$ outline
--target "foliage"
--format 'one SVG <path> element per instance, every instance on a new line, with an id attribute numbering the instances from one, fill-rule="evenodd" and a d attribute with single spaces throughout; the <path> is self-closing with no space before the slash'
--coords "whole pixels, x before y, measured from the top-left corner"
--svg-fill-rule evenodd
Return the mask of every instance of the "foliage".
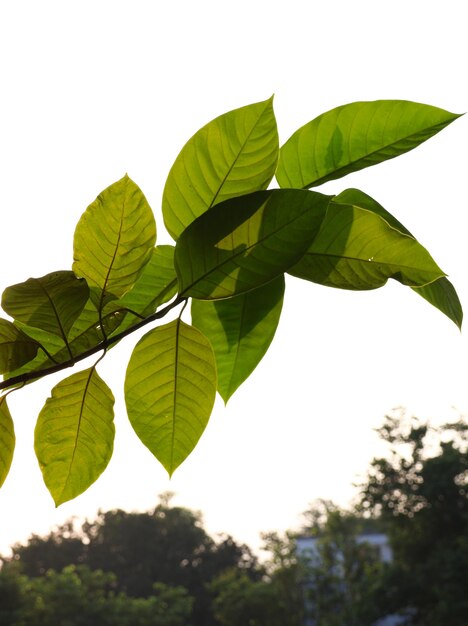
<path id="1" fill-rule="evenodd" d="M 305 588 L 304 593 L 308 616 L 316 620 L 317 626 L 373 626 L 377 620 L 388 614 L 379 597 L 388 568 L 387 564 L 383 563 L 371 544 L 357 540 L 363 534 L 379 532 L 378 525 L 362 518 L 353 511 L 346 511 L 329 502 L 321 501 L 311 506 L 304 514 L 306 523 L 303 529 L 303 535 L 315 537 L 316 542 L 313 550 L 301 556 L 304 574 Z"/>
<path id="2" fill-rule="evenodd" d="M 156 584 L 150 596 L 146 598 L 132 598 L 121 592 L 116 592 L 116 579 L 114 574 L 90 570 L 85 566 L 70 565 L 59 572 L 50 569 L 42 578 L 30 578 L 19 574 L 12 567 L 0 572 L 0 623 L 4 626 L 22 626 L 28 624 L 39 626 L 83 626 L 91 624 L 100 624 L 100 626 L 188 626 L 192 602 L 184 588 Z"/>
<path id="3" fill-rule="evenodd" d="M 75 229 L 72 270 L 62 270 L 5 288 L 1 306 L 11 319 L 0 319 L 0 372 L 5 376 L 0 388 L 10 393 L 25 384 L 71 366 L 88 357 L 99 353 L 96 363 L 56 384 L 40 413 L 35 432 L 35 449 L 47 488 L 58 505 L 79 495 L 97 479 L 109 462 L 113 447 L 113 393 L 97 372 L 98 362 L 124 337 L 181 307 L 177 318 L 150 330 L 136 345 L 127 368 L 125 396 L 129 420 L 139 437 L 171 475 L 193 450 L 207 425 L 217 390 L 226 402 L 257 366 L 272 341 L 280 317 L 284 294 L 284 273 L 334 288 L 357 290 L 381 288 L 390 277 L 411 288 L 460 326 L 463 314 L 455 290 L 427 250 L 378 202 L 357 188 L 328 196 L 311 188 L 410 151 L 455 120 L 459 116 L 429 105 L 397 100 L 358 102 L 336 108 L 300 127 L 280 149 L 272 98 L 222 114 L 199 130 L 182 149 L 168 175 L 162 201 L 164 223 L 176 246 L 157 246 L 154 214 L 140 188 L 126 175 L 103 191 L 83 214 Z M 14 449 L 14 429 L 5 394 L 0 399 L 0 484 L 8 473 Z M 188 300 L 192 300 L 192 326 L 180 319 Z M 271 188 L 274 175 L 280 188 Z"/>
<path id="4" fill-rule="evenodd" d="M 395 554 L 395 561 L 386 583 L 387 593 L 381 597 L 390 610 L 404 612 L 409 606 L 414 613 L 411 624 L 421 626 L 436 626 L 442 624 L 465 626 L 468 612 L 466 581 L 468 577 L 468 449 L 468 427 L 463 420 L 436 429 L 404 414 L 388 416 L 379 433 L 390 445 L 389 457 L 376 458 L 372 462 L 366 481 L 362 486 L 361 510 L 378 518 L 390 536 Z"/>
<path id="5" fill-rule="evenodd" d="M 95 520 L 78 526 L 71 521 L 60 527 L 44 538 L 33 536 L 26 545 L 13 546 L 13 558 L 4 561 L 7 570 L 14 565 L 20 566 L 21 573 L 32 578 L 42 578 L 50 571 L 60 572 L 68 565 L 85 566 L 94 572 L 102 571 L 113 576 L 113 590 L 130 598 L 146 599 L 154 596 L 155 584 L 172 589 L 184 588 L 191 599 L 190 626 L 210 626 L 214 624 L 211 603 L 211 594 L 208 588 L 216 577 L 233 568 L 241 572 L 249 579 L 257 580 L 262 574 L 256 559 L 246 546 L 237 544 L 231 537 L 223 537 L 215 541 L 205 531 L 199 514 L 184 508 L 170 506 L 169 497 L 163 497 L 153 511 L 148 513 L 130 513 L 120 510 L 101 512 Z"/>

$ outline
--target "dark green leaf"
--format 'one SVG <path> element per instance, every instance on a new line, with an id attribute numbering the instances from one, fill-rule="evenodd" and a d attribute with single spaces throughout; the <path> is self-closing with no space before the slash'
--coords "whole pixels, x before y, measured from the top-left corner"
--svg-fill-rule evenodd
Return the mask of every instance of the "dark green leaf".
<path id="1" fill-rule="evenodd" d="M 273 281 L 255 290 L 226 300 L 210 301 L 192 300 L 192 323 L 209 339 L 215 353 L 218 375 L 218 391 L 226 403 L 236 390 L 251 374 L 265 354 L 274 336 L 280 318 L 284 293 L 284 277 L 280 276 Z"/>
<path id="2" fill-rule="evenodd" d="M 112 455 L 114 435 L 113 412 L 114 399 L 111 391 L 97 373 L 94 367 L 72 375 L 56 385 L 39 415 L 35 431 L 35 449 L 45 483 L 57 506 L 81 494 L 99 477 L 106 467 Z"/>
<path id="3" fill-rule="evenodd" d="M 2 486 L 7 476 L 11 466 L 15 445 L 15 437 L 13 421 L 7 404 L 6 397 L 2 396 L 0 399 L 0 487 Z"/>
<path id="4" fill-rule="evenodd" d="M 39 278 L 30 278 L 25 282 L 8 287 L 3 293 L 2 300 L 2 306 L 5 311 L 16 320 L 27 326 L 38 328 L 42 331 L 53 334 L 59 337 L 66 343 L 68 334 L 73 324 L 82 311 L 89 296 L 89 290 L 85 280 L 79 279 L 70 271 L 58 271 Z"/>
<path id="5" fill-rule="evenodd" d="M 13 324 L 7 320 L 0 318 L 0 374 L 14 370 L 35 358 L 39 348 L 39 344 L 26 335 Z"/>
<path id="6" fill-rule="evenodd" d="M 92 288 L 97 305 L 100 310 L 106 301 L 123 296 L 134 285 L 145 265 L 151 257 L 156 237 L 156 228 L 153 214 L 141 190 L 129 177 L 125 176 L 102 192 L 83 214 L 76 228 L 74 238 L 74 260 L 73 269 L 78 276 L 84 277 Z"/>
<path id="7" fill-rule="evenodd" d="M 179 295 L 205 299 L 220 299 L 243 293 L 267 283 L 285 272 L 304 255 L 318 231 L 330 199 L 328 196 L 304 190 L 273 190 L 258 192 L 229 200 L 217 205 L 193 222 L 182 234 L 176 246 L 175 265 L 179 280 Z"/>
<path id="8" fill-rule="evenodd" d="M 129 419 L 137 435 L 171 475 L 193 450 L 206 426 L 213 406 L 216 392 L 216 369 L 213 351 L 207 339 L 197 330 L 178 319 L 166 325 L 156 328 L 145 335 L 135 347 L 128 366 L 125 383 L 125 398 Z"/>
<path id="9" fill-rule="evenodd" d="M 415 292 L 437 308 L 454 322 L 461 331 L 463 316 L 463 312 L 462 307 L 455 289 L 451 283 L 446 277 L 443 277 L 427 285 L 420 287 L 412 287 Z"/>
<path id="10" fill-rule="evenodd" d="M 373 289 L 383 286 L 390 277 L 408 286 L 422 286 L 441 278 L 444 274 L 425 249 L 412 236 L 404 234 L 392 227 L 380 216 L 368 210 L 352 205 L 339 204 L 332 201 L 320 231 L 305 255 L 290 271 L 292 275 L 321 284 L 338 288 L 358 290 Z"/>
<path id="11" fill-rule="evenodd" d="M 199 130 L 186 144 L 178 156 L 169 174 L 164 190 L 162 207 L 166 228 L 175 240 L 193 220 L 215 204 L 230 198 L 267 188 L 275 172 L 278 156 L 278 137 L 272 99 L 247 106 L 229 112 L 218 117 Z"/>
<path id="12" fill-rule="evenodd" d="M 341 106 L 321 115 L 297 130 L 281 149 L 276 177 L 281 187 L 309 188 L 398 156 L 414 148 L 437 133 L 460 116 L 432 106 L 400 100 L 381 100 L 372 102 L 357 102 Z"/>

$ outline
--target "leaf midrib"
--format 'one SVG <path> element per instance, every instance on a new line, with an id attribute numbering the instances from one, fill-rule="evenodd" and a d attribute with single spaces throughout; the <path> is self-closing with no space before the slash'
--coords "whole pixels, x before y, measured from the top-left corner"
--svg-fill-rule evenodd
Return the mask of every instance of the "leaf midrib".
<path id="1" fill-rule="evenodd" d="M 215 202 L 227 180 L 230 174 L 234 168 L 251 136 L 255 129 L 258 125 L 266 110 L 270 103 L 270 99 L 266 104 L 261 113 L 258 117 L 255 123 L 252 127 L 243 143 L 241 145 L 236 156 L 221 182 L 209 206 L 208 205 L 208 210 L 214 206 Z"/>
<path id="2" fill-rule="evenodd" d="M 308 208 L 298 215 L 297 215 L 292 219 L 281 224 L 281 226 L 274 230 L 270 231 L 262 238 L 257 240 L 252 244 L 244 248 L 239 252 L 234 254 L 224 261 L 221 262 L 213 268 L 206 272 L 195 281 L 190 284 L 180 295 L 183 297 L 186 292 L 191 289 L 202 281 L 208 276 L 230 262 L 245 254 L 247 252 L 265 241 L 304 216 L 307 212 L 312 212 L 313 208 Z M 245 221 L 248 222 L 249 219 L 252 219 L 252 217 Z M 268 198 L 266 202 L 263 206 L 268 202 Z M 326 212 L 326 208 L 324 212 L 324 216 Z M 296 263 L 292 263 L 293 266 Z"/>
<path id="3" fill-rule="evenodd" d="M 456 117 L 451 120 L 439 123 L 425 128 L 415 133 L 412 133 L 401 137 L 396 141 L 383 145 L 377 150 L 367 153 L 363 156 L 353 161 L 350 161 L 345 165 L 335 170 L 331 171 L 327 174 L 318 178 L 303 186 L 302 189 L 308 189 L 313 186 L 317 186 L 329 181 L 346 175 L 348 169 L 372 157 L 382 151 L 390 148 L 403 141 L 406 141 L 427 130 L 433 130 L 437 131 L 438 128 L 442 129 L 457 118 Z M 406 153 L 419 146 L 420 144 L 403 152 L 387 158 L 384 160 L 386 161 Z M 371 165 L 378 165 L 384 161 L 379 161 Z"/>

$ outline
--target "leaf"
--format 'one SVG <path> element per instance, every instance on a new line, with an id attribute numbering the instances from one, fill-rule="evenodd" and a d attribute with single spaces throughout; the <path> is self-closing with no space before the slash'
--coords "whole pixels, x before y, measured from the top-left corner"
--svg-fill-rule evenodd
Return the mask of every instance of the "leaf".
<path id="1" fill-rule="evenodd" d="M 299 262 L 289 270 L 292 275 L 324 285 L 345 289 L 360 290 L 373 289 L 383 286 L 390 277 L 408 286 L 422 286 L 436 280 L 444 275 L 425 248 L 412 237 L 393 228 L 380 216 L 372 212 L 353 205 L 343 205 L 332 201 L 320 231 L 307 252 Z"/>
<path id="2" fill-rule="evenodd" d="M 446 277 L 442 277 L 429 284 L 421 287 L 411 287 L 416 293 L 441 311 L 461 329 L 463 317 L 462 307 L 455 289 Z M 410 231 L 405 227 L 392 215 L 375 200 L 360 190 L 354 189 L 347 189 L 334 198 L 334 202 L 339 202 L 345 204 L 354 204 L 362 208 L 365 208 L 381 216 L 395 229 L 414 238 Z"/>
<path id="3" fill-rule="evenodd" d="M 460 116 L 432 106 L 401 100 L 379 100 L 371 102 L 357 102 L 341 106 L 319 116 L 296 131 L 281 149 L 276 177 L 281 187 L 309 188 L 398 156 L 414 148 L 434 135 Z"/>
<path id="4" fill-rule="evenodd" d="M 164 189 L 162 207 L 165 226 L 175 240 L 192 221 L 214 205 L 224 200 L 267 188 L 274 174 L 278 158 L 278 136 L 276 122 L 273 110 L 273 98 L 254 104 L 231 111 L 216 118 L 203 127 L 185 144 L 171 169 Z"/>
<path id="5" fill-rule="evenodd" d="M 73 324 L 82 311 L 89 296 L 89 290 L 85 280 L 79 279 L 70 271 L 58 271 L 39 278 L 31 278 L 24 282 L 6 288 L 2 297 L 2 307 L 11 317 L 28 326 L 37 328 L 57 336 L 67 343 L 67 336 Z"/>
<path id="6" fill-rule="evenodd" d="M 463 317 L 463 312 L 462 307 L 455 289 L 450 281 L 445 276 L 423 287 L 412 287 L 413 290 L 431 304 L 437 308 L 454 322 L 461 331 Z"/>
<path id="7" fill-rule="evenodd" d="M 170 323 L 156 328 L 145 335 L 136 346 L 129 361 L 125 383 L 125 398 L 129 419 L 137 435 L 171 475 L 194 449 L 207 424 L 214 403 L 216 391 L 216 369 L 213 351 L 207 339 L 196 329 L 178 319 Z"/>
<path id="8" fill-rule="evenodd" d="M 0 399 L 0 487 L 2 486 L 9 472 L 12 462 L 15 445 L 15 435 L 13 421 L 9 409 L 7 405 L 6 396 L 1 396 Z"/>
<path id="9" fill-rule="evenodd" d="M 220 203 L 198 218 L 182 234 L 175 249 L 175 265 L 179 280 L 179 295 L 202 299 L 220 299 L 243 293 L 267 283 L 285 272 L 304 255 L 318 231 L 330 200 L 329 196 L 303 190 L 272 190 L 258 192 Z"/>
<path id="10" fill-rule="evenodd" d="M 102 192 L 83 214 L 76 227 L 74 238 L 74 260 L 73 269 L 76 275 L 84 277 L 97 294 L 95 300 L 99 310 L 107 300 L 121 297 L 132 288 L 144 267 L 151 257 L 156 237 L 156 230 L 154 216 L 141 190 L 129 177 L 125 176 Z"/>
<path id="11" fill-rule="evenodd" d="M 39 344 L 25 334 L 9 321 L 0 318 L 0 374 L 14 370 L 35 358 L 39 348 Z"/>
<path id="12" fill-rule="evenodd" d="M 57 506 L 83 493 L 100 475 L 106 467 L 112 455 L 114 435 L 113 412 L 114 398 L 111 391 L 95 370 L 95 366 L 67 378 L 56 385 L 40 413 L 35 430 L 35 450 L 45 483 Z"/>
<path id="13" fill-rule="evenodd" d="M 174 265 L 174 247 L 166 245 L 154 247 L 153 254 L 133 288 L 121 298 L 113 301 L 105 307 L 104 314 L 108 314 L 113 311 L 122 311 L 127 309 L 145 317 L 156 311 L 157 307 L 169 301 L 176 294 L 178 283 Z M 134 315 L 128 314 L 120 330 L 130 326 L 138 321 Z"/>
<path id="14" fill-rule="evenodd" d="M 279 320 L 282 308 L 284 292 L 284 276 L 280 276 L 273 281 L 255 290 L 226 300 L 210 301 L 193 300 L 191 309 L 192 313 L 192 322 L 209 340 L 215 352 L 218 376 L 218 391 L 226 403 L 236 390 L 250 375 L 264 356 L 274 336 Z"/>

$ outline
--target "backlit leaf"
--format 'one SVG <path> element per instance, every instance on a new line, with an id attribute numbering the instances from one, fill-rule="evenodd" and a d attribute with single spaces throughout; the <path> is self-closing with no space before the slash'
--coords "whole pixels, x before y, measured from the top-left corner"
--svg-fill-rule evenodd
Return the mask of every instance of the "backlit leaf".
<path id="1" fill-rule="evenodd" d="M 234 198 L 217 205 L 194 221 L 182 234 L 176 246 L 175 265 L 179 280 L 179 295 L 203 299 L 220 299 L 243 293 L 267 283 L 285 272 L 304 255 L 318 231 L 330 199 L 328 196 L 305 190 L 272 190 L 257 192 L 241 198 Z"/>
<path id="2" fill-rule="evenodd" d="M 31 361 L 36 355 L 39 348 L 39 344 L 19 330 L 14 324 L 7 320 L 0 318 L 0 374 L 12 371 Z"/>
<path id="3" fill-rule="evenodd" d="M 142 316 L 147 316 L 156 311 L 159 306 L 167 302 L 176 294 L 178 285 L 177 277 L 174 266 L 174 246 L 165 245 L 156 247 L 150 260 L 146 265 L 138 280 L 130 291 L 121 298 L 113 301 L 106 306 L 104 311 L 106 315 L 113 311 L 123 311 L 127 310 L 134 311 Z M 119 331 L 139 321 L 137 316 L 128 313 Z"/>
<path id="4" fill-rule="evenodd" d="M 125 176 L 102 192 L 83 214 L 76 227 L 74 238 L 74 260 L 73 269 L 76 275 L 84 277 L 97 294 L 95 298 L 99 309 L 110 299 L 121 297 L 134 285 L 145 265 L 151 257 L 156 237 L 156 229 L 153 213 L 140 189 L 129 177 Z"/>
<path id="5" fill-rule="evenodd" d="M 280 276 L 270 283 L 250 292 L 229 299 L 214 301 L 192 300 L 192 323 L 209 339 L 215 353 L 218 376 L 218 391 L 226 403 L 236 390 L 251 374 L 265 354 L 274 336 L 281 313 L 284 291 L 284 276 Z"/>
<path id="6" fill-rule="evenodd" d="M 129 419 L 137 435 L 171 475 L 193 450 L 206 426 L 214 403 L 216 391 L 216 367 L 212 348 L 201 332 L 178 319 L 170 323 L 156 328 L 145 335 L 136 346 L 129 361 L 125 383 L 125 398 Z"/>
<path id="7" fill-rule="evenodd" d="M 2 396 L 0 399 L 0 487 L 2 486 L 7 476 L 11 466 L 15 445 L 15 437 L 13 421 L 7 404 L 6 397 Z"/>
<path id="8" fill-rule="evenodd" d="M 296 131 L 281 149 L 276 177 L 281 187 L 309 188 L 398 156 L 414 148 L 440 131 L 460 116 L 436 107 L 402 100 L 380 100 L 371 102 L 357 102 L 338 107 L 319 116 Z"/>
<path id="9" fill-rule="evenodd" d="M 81 494 L 99 477 L 106 467 L 112 455 L 114 435 L 113 412 L 114 399 L 111 391 L 97 373 L 94 367 L 72 375 L 56 385 L 40 413 L 35 430 L 35 450 L 45 483 L 57 506 Z"/>
<path id="10" fill-rule="evenodd" d="M 445 277 L 443 277 L 427 285 L 420 287 L 413 287 L 414 292 L 422 297 L 431 304 L 437 308 L 454 322 L 461 331 L 463 316 L 463 312 L 461 304 L 455 289 L 450 281 Z"/>
<path id="11" fill-rule="evenodd" d="M 216 204 L 230 198 L 267 188 L 274 174 L 278 157 L 278 137 L 272 99 L 254 104 L 231 111 L 216 118 L 199 130 L 184 146 L 170 171 L 164 190 L 162 207 L 165 224 L 169 233 L 176 239 L 187 226 L 197 217 Z"/>
<path id="12" fill-rule="evenodd" d="M 306 254 L 290 271 L 292 275 L 325 285 L 339 288 L 356 290 L 373 289 L 383 286 L 390 277 L 408 286 L 423 286 L 444 276 L 443 272 L 437 265 L 424 247 L 413 238 L 391 227 L 383 218 L 372 212 L 353 205 L 345 205 L 331 202 L 321 229 Z"/>
<path id="13" fill-rule="evenodd" d="M 35 327 L 59 337 L 66 343 L 68 333 L 83 309 L 89 296 L 89 291 L 86 281 L 79 279 L 70 271 L 58 271 L 39 278 L 31 278 L 24 282 L 6 288 L 2 297 L 2 307 L 11 317 L 28 326 Z"/>
<path id="14" fill-rule="evenodd" d="M 455 289 L 446 277 L 442 277 L 427 285 L 420 287 L 411 287 L 418 295 L 437 308 L 456 324 L 458 328 L 461 328 L 463 317 L 463 313 L 461 304 Z M 397 230 L 414 238 L 408 229 L 374 199 L 358 189 L 347 189 L 334 198 L 334 201 L 343 204 L 352 204 L 369 210 L 384 218 L 387 223 Z"/>

